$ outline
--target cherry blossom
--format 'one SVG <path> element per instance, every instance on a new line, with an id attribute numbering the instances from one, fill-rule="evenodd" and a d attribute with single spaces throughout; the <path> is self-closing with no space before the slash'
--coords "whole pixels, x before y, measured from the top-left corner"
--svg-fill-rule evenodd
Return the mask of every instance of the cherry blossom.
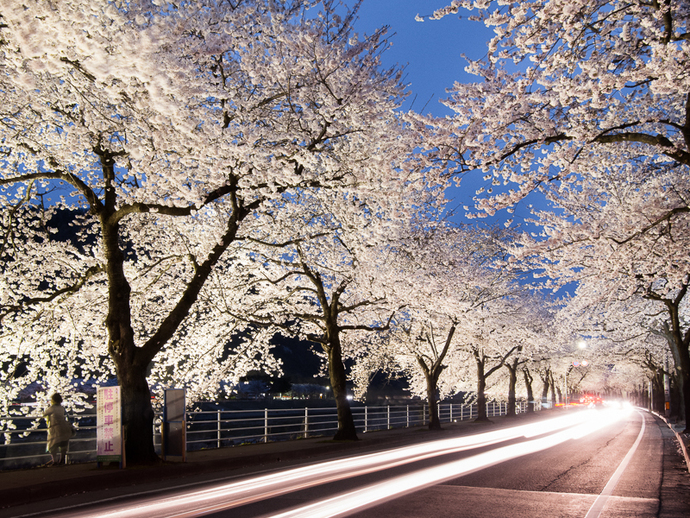
<path id="1" fill-rule="evenodd" d="M 687 32 L 690 9 L 684 2 L 644 3 L 545 0 L 490 2 L 457 0 L 433 16 L 437 18 L 466 9 L 496 31 L 485 60 L 469 63 L 468 70 L 479 77 L 476 83 L 454 85 L 446 102 L 456 115 L 440 123 L 437 135 L 438 157 L 446 161 L 454 157 L 458 172 L 481 169 L 489 186 L 475 198 L 477 214 L 492 215 L 499 209 L 533 203 L 535 235 L 525 235 L 515 253 L 517 260 L 533 260 L 556 289 L 563 284 L 597 278 L 608 285 L 607 293 L 646 297 L 665 312 L 673 338 L 669 345 L 682 377 L 686 412 L 690 394 L 690 330 L 679 314 L 684 306 L 690 272 L 688 257 L 690 134 L 688 116 L 690 84 L 687 69 L 690 46 Z"/>
<path id="2" fill-rule="evenodd" d="M 337 2 L 324 1 L 318 10 L 309 3 L 250 0 L 231 3 L 210 0 L 178 3 L 93 0 L 60 3 L 31 0 L 4 8 L 0 27 L 2 168 L 0 178 L 2 276 L 0 294 L 2 363 L 11 366 L 2 385 L 4 400 L 12 399 L 22 385 L 41 378 L 48 390 L 67 388 L 62 380 L 83 373 L 96 383 L 115 373 L 122 388 L 127 456 L 130 462 L 155 461 L 149 384 L 187 386 L 194 397 L 215 392 L 221 382 L 234 380 L 251 368 L 279 371 L 260 333 L 228 352 L 224 345 L 248 325 L 218 306 L 213 284 L 220 272 L 229 277 L 246 257 L 242 249 L 249 239 L 259 237 L 279 218 L 288 223 L 292 212 L 302 210 L 294 200 L 304 191 L 329 198 L 324 210 L 345 215 L 367 210 L 374 214 L 401 200 L 389 194 L 417 184 L 428 198 L 442 195 L 439 190 L 424 189 L 425 158 L 412 156 L 420 137 L 397 113 L 404 95 L 399 71 L 381 69 L 380 54 L 387 46 L 384 33 L 352 39 L 351 16 L 337 16 Z M 407 217 L 422 200 L 403 198 L 397 218 Z M 301 234 L 302 228 L 276 225 L 287 233 L 285 241 Z M 23 377 L 15 367 L 23 365 L 28 369 Z"/>

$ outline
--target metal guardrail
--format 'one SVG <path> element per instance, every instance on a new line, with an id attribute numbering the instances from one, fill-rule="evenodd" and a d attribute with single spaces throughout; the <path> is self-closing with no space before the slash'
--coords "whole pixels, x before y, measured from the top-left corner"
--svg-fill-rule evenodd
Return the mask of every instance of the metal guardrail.
<path id="1" fill-rule="evenodd" d="M 337 408 L 304 408 L 287 409 L 231 410 L 191 411 L 187 413 L 186 447 L 187 451 L 226 447 L 252 443 L 299 439 L 334 434 L 337 429 Z M 35 416 L 0 416 L 0 470 L 35 467 L 46 463 L 51 457 L 46 451 L 47 430 L 43 420 Z M 418 404 L 414 405 L 351 406 L 356 428 L 365 433 L 377 430 L 422 426 L 427 423 L 427 405 Z M 67 463 L 92 462 L 96 461 L 96 414 L 74 414 L 68 416 L 70 422 L 75 424 L 78 433 L 70 440 Z M 454 422 L 477 418 L 477 405 L 444 403 L 439 405 L 439 417 L 442 422 Z M 488 402 L 486 408 L 488 418 L 507 414 L 507 402 Z M 154 422 L 154 444 L 160 454 L 160 430 L 163 416 L 157 415 Z M 523 413 L 527 411 L 527 402 L 517 402 L 516 412 Z M 541 409 L 536 401 L 535 410 Z"/>

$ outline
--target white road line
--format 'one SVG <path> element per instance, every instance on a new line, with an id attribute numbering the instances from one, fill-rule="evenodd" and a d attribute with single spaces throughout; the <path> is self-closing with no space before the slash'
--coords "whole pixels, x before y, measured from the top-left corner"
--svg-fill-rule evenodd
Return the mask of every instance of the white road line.
<path id="1" fill-rule="evenodd" d="M 443 486 L 439 485 L 440 488 L 448 488 L 447 491 L 451 492 L 455 492 L 463 490 L 468 490 L 481 489 L 483 492 L 503 495 L 514 494 L 516 498 L 521 494 L 543 496 L 548 496 L 553 495 L 558 496 L 571 497 L 580 499 L 585 498 L 595 498 L 591 493 L 570 493 L 566 491 L 538 491 L 531 489 L 509 489 L 494 487 L 468 486 Z M 643 496 L 612 496 L 611 500 L 630 502 L 651 503 L 658 503 L 660 499 Z"/>
<path id="2" fill-rule="evenodd" d="M 638 414 L 642 417 L 642 424 L 641 429 L 635 442 L 622 461 L 608 482 L 587 513 L 585 518 L 598 518 L 601 514 L 619 481 L 623 473 L 627 467 L 642 439 L 644 435 L 646 425 L 644 416 L 638 410 Z"/>
<path id="3" fill-rule="evenodd" d="M 541 496 L 553 495 L 580 499 L 594 497 L 594 495 L 587 493 L 567 492 L 545 491 L 516 489 L 490 488 L 475 486 L 463 486 L 459 485 L 445 486 L 438 485 L 441 488 L 448 488 L 448 492 L 456 492 L 460 490 L 472 490 L 481 489 L 483 492 L 497 494 L 513 494 L 517 497 L 520 494 L 529 494 Z M 658 503 L 658 499 L 649 497 L 612 496 L 609 498 L 613 501 L 623 501 L 637 503 Z"/>

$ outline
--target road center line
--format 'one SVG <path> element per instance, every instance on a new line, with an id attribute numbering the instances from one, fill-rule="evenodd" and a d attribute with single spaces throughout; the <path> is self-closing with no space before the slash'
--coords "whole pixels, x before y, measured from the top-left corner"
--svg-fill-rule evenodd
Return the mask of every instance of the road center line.
<path id="1" fill-rule="evenodd" d="M 644 416 L 638 411 L 638 413 L 642 418 L 642 424 L 641 429 L 635 442 L 610 479 L 587 513 L 585 518 L 598 518 L 601 514 L 604 508 L 618 483 L 620 478 L 630 462 L 644 435 L 646 425 Z"/>

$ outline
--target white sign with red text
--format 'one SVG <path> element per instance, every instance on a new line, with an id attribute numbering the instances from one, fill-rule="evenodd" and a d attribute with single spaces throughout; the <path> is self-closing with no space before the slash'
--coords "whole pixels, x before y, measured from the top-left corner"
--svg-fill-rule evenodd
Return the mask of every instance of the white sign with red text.
<path id="1" fill-rule="evenodd" d="M 112 387 L 99 387 L 97 391 L 97 461 L 122 461 L 122 430 L 121 407 L 120 386 Z"/>

